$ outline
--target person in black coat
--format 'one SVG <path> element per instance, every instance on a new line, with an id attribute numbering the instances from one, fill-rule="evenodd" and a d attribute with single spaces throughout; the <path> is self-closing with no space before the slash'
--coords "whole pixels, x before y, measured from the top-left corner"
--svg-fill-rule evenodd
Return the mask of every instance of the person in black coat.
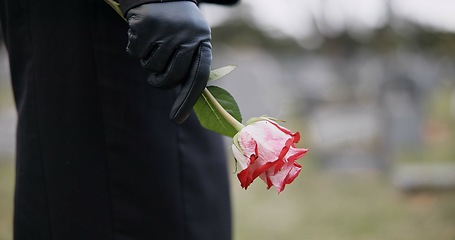
<path id="1" fill-rule="evenodd" d="M 16 180 L 14 214 L 14 240 L 135 240 L 168 239 L 231 240 L 231 215 L 228 179 L 223 145 L 219 136 L 202 128 L 191 110 L 195 100 L 205 86 L 210 68 L 211 58 L 210 31 L 194 1 L 125 0 L 120 2 L 126 22 L 102 0 L 57 1 L 53 0 L 0 0 L 0 19 L 9 56 L 14 96 L 18 113 L 16 163 Z M 232 4 L 236 1 L 211 0 L 212 3 Z"/>

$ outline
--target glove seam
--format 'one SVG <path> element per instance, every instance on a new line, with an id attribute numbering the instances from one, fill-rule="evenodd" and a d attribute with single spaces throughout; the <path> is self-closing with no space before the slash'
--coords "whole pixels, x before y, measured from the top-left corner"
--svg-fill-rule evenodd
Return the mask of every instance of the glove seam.
<path id="1" fill-rule="evenodd" d="M 169 69 L 173 69 L 175 65 L 177 55 L 178 55 L 181 48 L 179 48 L 181 47 L 177 48 L 175 52 L 172 56 L 172 59 L 167 70 L 166 68 L 165 71 L 166 72 L 167 72 L 166 76 L 159 84 L 155 84 L 148 80 L 149 84 L 153 85 L 155 87 L 159 87 L 157 88 L 164 86 L 162 85 L 166 85 L 166 83 L 168 80 L 170 76 L 170 72 L 173 70 L 169 70 Z M 148 64 L 151 60 L 149 59 L 147 63 L 147 67 L 148 65 Z M 155 54 L 156 51 L 154 51 L 151 57 Z"/>
<path id="2" fill-rule="evenodd" d="M 144 67 L 142 68 L 148 69 L 149 65 L 150 65 L 151 61 L 155 55 L 158 49 L 162 44 L 163 43 L 158 43 L 156 42 L 152 44 L 151 48 L 152 50 L 150 54 L 145 58 L 146 60 L 146 64 L 142 66 Z M 144 59 L 141 59 L 141 61 L 144 61 Z"/>

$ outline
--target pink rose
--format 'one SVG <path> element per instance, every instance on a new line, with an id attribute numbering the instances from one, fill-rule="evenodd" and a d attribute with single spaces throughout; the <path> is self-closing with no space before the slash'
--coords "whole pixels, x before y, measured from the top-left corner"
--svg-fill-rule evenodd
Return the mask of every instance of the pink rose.
<path id="1" fill-rule="evenodd" d="M 234 156 L 243 169 L 237 175 L 242 187 L 246 189 L 258 176 L 268 185 L 267 190 L 273 185 L 279 193 L 284 190 L 286 184 L 291 184 L 301 171 L 301 166 L 295 161 L 304 156 L 308 149 L 296 148 L 295 144 L 300 140 L 300 136 L 299 132 L 293 133 L 289 130 L 266 118 L 260 118 L 242 129 L 234 136 L 232 148 Z"/>

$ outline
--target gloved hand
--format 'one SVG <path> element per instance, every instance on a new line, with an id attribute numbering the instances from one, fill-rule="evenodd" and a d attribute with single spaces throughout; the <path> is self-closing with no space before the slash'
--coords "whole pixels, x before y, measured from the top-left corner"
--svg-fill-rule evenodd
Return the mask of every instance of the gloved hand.
<path id="1" fill-rule="evenodd" d="M 151 72 L 148 78 L 148 82 L 155 87 L 167 89 L 181 85 L 181 89 L 170 112 L 170 119 L 179 124 L 186 120 L 198 98 L 202 93 L 208 81 L 212 57 L 211 44 L 211 33 L 208 24 L 195 3 L 190 1 L 174 1 L 176 2 L 148 3 L 131 9 L 125 14 L 129 25 L 127 52 L 131 55 L 139 58 L 142 66 Z"/>

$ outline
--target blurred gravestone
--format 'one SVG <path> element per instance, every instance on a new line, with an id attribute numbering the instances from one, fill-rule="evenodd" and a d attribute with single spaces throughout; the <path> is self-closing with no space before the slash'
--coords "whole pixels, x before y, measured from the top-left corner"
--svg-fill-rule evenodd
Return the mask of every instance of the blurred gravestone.
<path id="1" fill-rule="evenodd" d="M 370 170 L 376 170 L 379 166 L 379 157 L 377 143 L 379 139 L 379 123 L 377 115 L 378 114 L 374 107 L 369 104 L 359 105 L 361 104 L 352 104 L 348 106 L 343 106 L 321 107 L 315 112 L 310 121 L 310 128 L 315 147 L 320 151 L 320 159 L 326 169 L 347 172 Z"/>
<path id="2" fill-rule="evenodd" d="M 384 138 L 384 150 L 391 156 L 401 149 L 414 149 L 421 146 L 422 113 L 421 92 L 416 83 L 410 79 L 402 76 L 395 76 L 384 82 L 381 93 L 382 118 L 383 122 Z"/>
<path id="3" fill-rule="evenodd" d="M 430 163 L 426 164 L 400 164 L 395 167 L 392 172 L 392 183 L 397 187 L 405 191 L 435 190 L 448 190 L 455 189 L 455 164 L 451 163 Z"/>

